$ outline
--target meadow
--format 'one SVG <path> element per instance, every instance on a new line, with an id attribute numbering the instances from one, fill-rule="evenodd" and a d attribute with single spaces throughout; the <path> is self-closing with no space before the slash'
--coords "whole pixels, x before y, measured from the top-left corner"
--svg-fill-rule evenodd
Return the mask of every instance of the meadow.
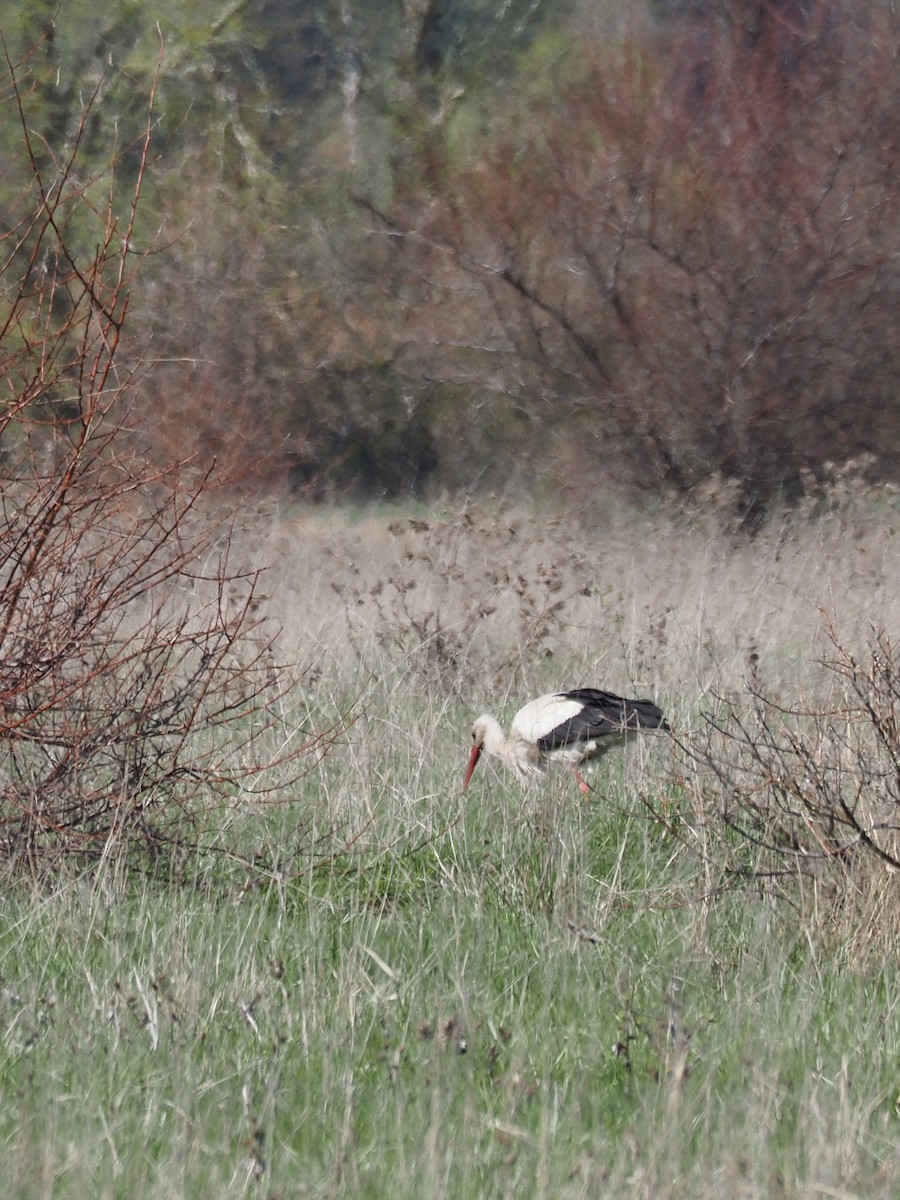
<path id="1" fill-rule="evenodd" d="M 799 731 L 811 713 L 817 755 L 838 747 L 842 774 L 881 802 L 878 827 L 893 835 L 890 770 L 875 774 L 867 743 L 836 737 L 851 713 L 834 643 L 882 682 L 900 617 L 897 497 L 836 485 L 804 511 L 772 520 L 753 537 L 699 509 L 688 517 L 613 501 L 604 510 L 581 514 L 503 504 L 344 511 L 261 504 L 243 514 L 234 553 L 267 569 L 262 604 L 281 627 L 280 653 L 297 664 L 301 686 L 276 715 L 283 742 L 326 728 L 336 735 L 262 804 L 249 790 L 204 810 L 193 855 L 124 862 L 112 857 L 45 877 L 6 880 L 0 938 L 0 1169 L 10 1198 L 402 1197 L 887 1198 L 900 1194 L 900 968 L 897 876 L 872 823 L 834 852 L 838 832 L 801 805 L 809 781 L 778 781 L 782 823 L 795 812 L 799 831 L 765 841 L 724 811 L 739 792 L 745 806 L 773 784 L 743 762 L 744 744 L 717 732 L 733 712 L 751 729 Z M 471 721 L 486 708 L 505 721 L 531 695 L 580 684 L 656 699 L 675 730 L 605 759 L 585 799 L 563 771 L 526 790 L 488 762 L 462 797 Z"/>

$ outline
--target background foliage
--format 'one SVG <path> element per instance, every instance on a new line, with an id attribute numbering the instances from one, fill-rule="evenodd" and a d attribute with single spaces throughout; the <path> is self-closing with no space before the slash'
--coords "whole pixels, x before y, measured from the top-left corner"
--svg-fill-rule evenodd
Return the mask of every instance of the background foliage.
<path id="1" fill-rule="evenodd" d="M 898 293 L 896 8 L 834 0 L 726 0 L 622 6 L 564 0 L 290 3 L 115 4 L 102 11 L 70 0 L 2 14 L 10 57 L 30 56 L 29 117 L 51 155 L 61 155 L 77 127 L 86 90 L 100 89 L 84 139 L 85 171 L 126 141 L 164 43 L 164 64 L 155 114 L 155 158 L 137 236 L 160 252 L 145 268 L 138 325 L 159 367 L 145 387 L 159 450 L 190 448 L 313 497 L 424 494 L 473 486 L 592 490 L 611 481 L 684 495 L 716 475 L 739 482 L 739 502 L 752 520 L 776 494 L 797 495 L 829 462 L 863 458 L 870 475 L 896 478 L 900 438 L 894 322 Z M 16 189 L 15 128 L 0 129 L 4 205 Z"/>

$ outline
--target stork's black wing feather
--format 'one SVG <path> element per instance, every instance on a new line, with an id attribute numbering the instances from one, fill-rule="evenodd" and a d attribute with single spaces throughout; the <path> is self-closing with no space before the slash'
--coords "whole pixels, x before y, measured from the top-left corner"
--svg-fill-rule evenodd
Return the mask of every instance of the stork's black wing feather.
<path id="1" fill-rule="evenodd" d="M 543 752 L 605 736 L 646 729 L 670 730 L 660 709 L 649 699 L 627 699 L 606 691 L 590 688 L 578 688 L 559 695 L 581 705 L 581 710 L 572 717 L 558 726 L 538 742 L 538 748 Z"/>

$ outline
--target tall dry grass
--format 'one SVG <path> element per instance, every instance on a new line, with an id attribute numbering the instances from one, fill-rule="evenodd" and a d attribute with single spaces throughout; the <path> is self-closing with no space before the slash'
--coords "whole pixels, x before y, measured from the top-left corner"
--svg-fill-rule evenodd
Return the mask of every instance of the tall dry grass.
<path id="1" fill-rule="evenodd" d="M 847 688 L 854 681 L 834 668 L 836 647 L 852 661 L 865 661 L 877 632 L 899 628 L 900 507 L 892 492 L 866 490 L 852 473 L 836 474 L 828 488 L 812 493 L 804 508 L 784 514 L 751 537 L 728 524 L 712 496 L 706 509 L 638 511 L 621 499 L 590 517 L 510 505 L 451 504 L 427 513 L 374 508 L 353 513 L 271 506 L 247 514 L 248 544 L 269 563 L 267 604 L 284 626 L 285 648 L 306 671 L 306 699 L 323 725 L 355 706 L 359 723 L 335 771 L 357 770 L 358 786 L 340 790 L 342 828 L 365 829 L 385 787 L 424 801 L 414 823 L 418 836 L 431 837 L 452 805 L 428 769 L 450 744 L 458 743 L 461 770 L 470 719 L 487 707 L 506 719 L 529 696 L 558 687 L 596 685 L 658 699 L 676 729 L 669 752 L 631 755 L 637 766 L 613 764 L 603 770 L 634 770 L 631 789 L 652 820 L 668 822 L 704 866 L 707 889 L 747 884 L 792 897 L 816 928 L 845 939 L 855 955 L 896 941 L 900 906 L 884 880 L 894 863 L 878 849 L 895 844 L 898 801 L 889 773 L 876 798 L 869 784 L 871 771 L 850 712 Z M 821 831 L 834 815 L 842 823 L 839 854 Z M 866 845 L 867 812 L 877 810 L 883 833 Z M 837 811 L 849 787 L 857 828 Z M 368 713 L 367 699 L 377 692 L 379 717 Z M 821 735 L 843 722 L 843 740 Z M 792 754 L 789 737 L 800 738 L 806 750 Z M 834 754 L 844 763 L 836 789 Z"/>
<path id="2" fill-rule="evenodd" d="M 814 690 L 830 621 L 851 647 L 861 643 L 872 626 L 897 627 L 900 507 L 890 492 L 870 496 L 853 490 L 773 521 L 752 539 L 722 526 L 717 514 L 638 511 L 614 500 L 602 514 L 580 519 L 566 512 L 530 511 L 514 505 L 451 505 L 423 516 L 372 508 L 349 518 L 343 511 L 271 507 L 247 517 L 251 544 L 269 566 L 269 600 L 297 653 L 326 678 L 352 659 L 364 663 L 376 652 L 405 663 L 414 679 L 435 683 L 473 705 L 513 701 L 546 684 L 594 683 L 657 694 L 688 715 L 712 692 L 742 688 L 752 671 L 770 683 Z"/>

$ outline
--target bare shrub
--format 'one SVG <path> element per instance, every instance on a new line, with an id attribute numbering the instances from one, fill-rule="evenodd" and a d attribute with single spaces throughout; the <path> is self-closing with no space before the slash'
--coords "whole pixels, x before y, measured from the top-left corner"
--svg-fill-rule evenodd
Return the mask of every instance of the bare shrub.
<path id="1" fill-rule="evenodd" d="M 535 83 L 524 111 L 497 111 L 490 135 L 466 155 L 435 155 L 437 177 L 381 221 L 381 227 L 428 285 L 431 300 L 413 324 L 423 359 L 438 345 L 441 359 L 428 370 L 472 382 L 472 429 L 493 420 L 529 460 L 553 469 L 553 445 L 561 456 L 560 485 L 583 493 L 586 479 L 612 477 L 684 493 L 714 474 L 739 481 L 748 512 L 783 491 L 796 496 L 803 472 L 869 452 L 885 477 L 897 476 L 896 356 L 892 338 L 898 286 L 896 180 L 887 166 L 897 154 L 897 21 L 888 7 L 813 2 L 788 20 L 772 6 L 728 2 L 694 20 L 685 14 L 664 28 L 624 16 L 562 53 L 552 87 Z"/>
<path id="2" fill-rule="evenodd" d="M 719 712 L 709 717 L 706 739 L 693 753 L 700 772 L 688 773 L 696 809 L 720 822 L 716 851 L 729 873 L 788 887 L 796 881 L 812 881 L 836 912 L 860 911 L 853 898 L 871 900 L 873 877 L 890 894 L 886 873 L 900 870 L 900 647 L 884 630 L 873 631 L 863 655 L 851 652 L 830 623 L 827 627 L 831 655 L 822 663 L 828 683 L 826 698 L 804 704 L 797 698 L 785 703 L 767 689 L 758 674 L 758 657 L 751 651 L 749 700 L 722 701 Z M 896 923 L 900 913 L 894 903 L 890 919 Z"/>
<path id="3" fill-rule="evenodd" d="M 122 152 L 114 151 L 105 177 L 82 178 L 78 153 L 97 95 L 84 110 L 78 132 L 63 150 L 36 139 L 27 113 L 32 83 L 27 66 L 6 59 L 5 119 L 19 122 L 26 157 L 17 215 L 0 238 L 0 359 L 6 394 L 0 421 L 0 737 L 5 756 L 0 781 L 0 849 L 10 863 L 38 865 L 75 852 L 92 854 L 137 844 L 152 847 L 191 838 L 202 809 L 248 789 L 265 792 L 274 759 L 296 766 L 315 738 L 290 738 L 277 729 L 272 706 L 290 692 L 291 676 L 274 661 L 274 634 L 258 620 L 258 574 L 230 564 L 228 521 L 209 521 L 200 512 L 213 487 L 210 473 L 192 474 L 186 462 L 160 469 L 138 454 L 130 433 L 141 418 L 140 360 L 125 364 L 123 336 L 130 289 L 143 257 L 134 247 L 135 219 L 148 167 L 153 95 L 144 131 L 130 151 L 131 183 L 119 186 Z"/>

